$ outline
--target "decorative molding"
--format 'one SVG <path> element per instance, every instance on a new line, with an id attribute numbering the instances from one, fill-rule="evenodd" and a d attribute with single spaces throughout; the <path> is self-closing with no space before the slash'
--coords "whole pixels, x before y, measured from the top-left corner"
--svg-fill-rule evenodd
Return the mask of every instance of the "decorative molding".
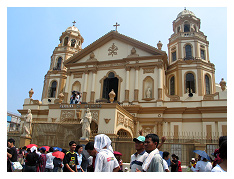
<path id="1" fill-rule="evenodd" d="M 95 59 L 95 55 L 92 51 L 90 54 L 90 58 L 86 60 L 89 61 L 97 61 L 96 57 Z"/>
<path id="2" fill-rule="evenodd" d="M 73 73 L 73 78 L 82 78 L 83 73 Z"/>
<path id="3" fill-rule="evenodd" d="M 142 68 L 143 70 L 143 74 L 148 73 L 154 73 L 154 69 L 156 68 L 152 67 L 149 67 L 147 68 Z"/>
<path id="4" fill-rule="evenodd" d="M 90 110 L 92 117 L 92 121 L 93 121 L 97 124 L 99 124 L 99 110 Z"/>
<path id="5" fill-rule="evenodd" d="M 124 115 L 119 112 L 117 114 L 117 127 L 120 123 L 124 123 Z"/>
<path id="6" fill-rule="evenodd" d="M 108 52 L 108 56 L 111 55 L 112 55 L 113 58 L 113 55 L 117 55 L 117 53 L 118 47 L 113 43 L 111 47 L 108 48 L 109 54 Z"/>
<path id="7" fill-rule="evenodd" d="M 61 121 L 65 121 L 70 119 L 74 119 L 75 115 L 75 110 L 61 110 L 61 118 L 60 116 L 61 120 Z"/>
<path id="8" fill-rule="evenodd" d="M 136 54 L 136 49 L 133 47 L 131 51 L 131 54 L 127 56 L 127 58 L 136 57 L 140 56 L 138 55 L 140 54 Z"/>
<path id="9" fill-rule="evenodd" d="M 105 118 L 104 119 L 106 123 L 107 125 L 111 119 Z"/>
<path id="10" fill-rule="evenodd" d="M 154 133 L 154 126 L 148 125 L 146 126 L 142 126 L 143 134 L 145 135 Z"/>

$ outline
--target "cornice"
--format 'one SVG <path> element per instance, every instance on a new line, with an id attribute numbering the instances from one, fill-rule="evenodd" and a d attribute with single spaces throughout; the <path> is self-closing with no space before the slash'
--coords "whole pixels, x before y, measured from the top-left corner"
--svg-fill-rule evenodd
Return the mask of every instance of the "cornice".
<path id="1" fill-rule="evenodd" d="M 121 34 L 114 31 L 111 31 L 94 42 L 82 50 L 77 54 L 76 54 L 68 59 L 65 63 L 65 66 L 70 63 L 73 63 L 84 57 L 96 49 L 100 47 L 106 43 L 113 39 L 116 39 L 131 45 L 137 48 L 141 49 L 150 53 L 153 55 L 158 55 L 167 56 L 166 52 L 159 50 L 156 48 L 139 41 L 136 40 Z"/>

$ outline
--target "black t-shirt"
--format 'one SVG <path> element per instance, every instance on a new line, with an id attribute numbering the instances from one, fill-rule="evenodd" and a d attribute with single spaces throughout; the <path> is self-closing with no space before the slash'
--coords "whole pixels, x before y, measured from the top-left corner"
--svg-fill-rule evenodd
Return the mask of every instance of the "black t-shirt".
<path id="1" fill-rule="evenodd" d="M 76 167 L 76 165 L 78 165 L 77 155 L 74 151 L 72 154 L 69 150 L 65 155 L 63 161 L 64 165 L 67 164 L 68 164 L 71 169 L 75 171 Z M 63 171 L 65 172 L 69 172 L 68 168 L 65 166 L 64 167 Z"/>
<path id="2" fill-rule="evenodd" d="M 7 172 L 11 172 L 12 171 L 11 166 L 11 162 L 16 162 L 17 160 L 17 151 L 15 147 L 11 147 L 13 148 L 8 148 L 7 151 L 9 153 L 12 155 L 12 158 L 8 158 L 7 163 Z"/>
<path id="3" fill-rule="evenodd" d="M 171 163 L 171 172 L 178 172 L 178 160 L 172 160 L 172 162 L 176 163 L 174 164 Z"/>
<path id="4" fill-rule="evenodd" d="M 27 154 L 26 159 L 25 165 L 32 166 L 36 166 L 37 162 L 39 158 L 39 155 L 34 152 L 31 152 Z"/>
<path id="5" fill-rule="evenodd" d="M 9 152 L 12 156 L 11 160 L 10 158 L 11 162 L 16 162 L 17 160 L 17 151 L 15 147 L 11 147 L 13 148 L 8 149 L 8 154 Z"/>

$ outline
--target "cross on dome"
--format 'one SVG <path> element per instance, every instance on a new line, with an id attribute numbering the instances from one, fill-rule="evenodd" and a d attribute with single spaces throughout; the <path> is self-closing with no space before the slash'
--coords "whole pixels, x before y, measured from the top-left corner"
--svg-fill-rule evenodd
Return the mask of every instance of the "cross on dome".
<path id="1" fill-rule="evenodd" d="M 74 27 L 76 22 L 75 20 L 72 22 L 73 24 Z"/>

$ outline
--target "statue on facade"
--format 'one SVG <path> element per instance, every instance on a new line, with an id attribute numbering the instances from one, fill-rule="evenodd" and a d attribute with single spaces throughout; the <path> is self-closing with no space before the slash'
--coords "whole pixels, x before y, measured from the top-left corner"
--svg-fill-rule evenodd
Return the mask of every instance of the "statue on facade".
<path id="1" fill-rule="evenodd" d="M 82 135 L 81 139 L 84 140 L 89 139 L 90 134 L 91 130 L 90 129 L 90 125 L 92 120 L 92 116 L 89 108 L 87 108 L 85 113 L 83 117 L 80 122 L 81 125 L 82 123 Z"/>
<path id="2" fill-rule="evenodd" d="M 23 135 L 30 137 L 32 133 L 31 131 L 32 129 L 32 116 L 31 111 L 32 110 L 28 109 L 28 113 L 24 116 L 24 122 Z"/>
<path id="3" fill-rule="evenodd" d="M 151 98 L 151 90 L 149 86 L 146 92 L 146 98 Z"/>

